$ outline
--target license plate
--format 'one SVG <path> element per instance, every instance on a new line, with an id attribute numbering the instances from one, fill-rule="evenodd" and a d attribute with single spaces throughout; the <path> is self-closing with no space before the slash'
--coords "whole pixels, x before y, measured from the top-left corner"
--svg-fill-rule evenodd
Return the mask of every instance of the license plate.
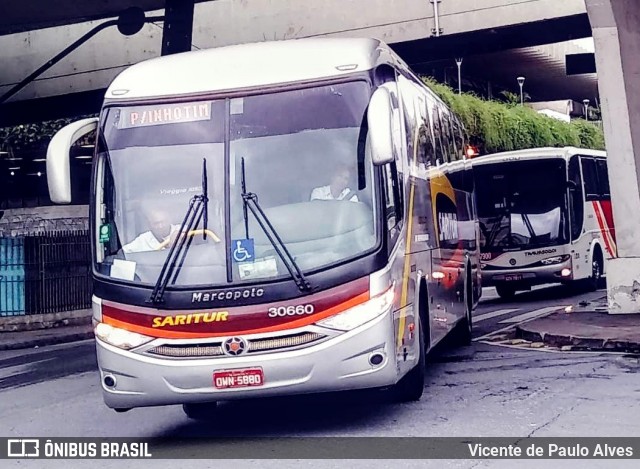
<path id="1" fill-rule="evenodd" d="M 213 383 L 215 388 L 222 389 L 247 387 L 262 386 L 264 383 L 264 376 L 262 368 L 248 368 L 246 369 L 224 370 L 213 372 Z"/>
<path id="2" fill-rule="evenodd" d="M 505 281 L 517 281 L 522 280 L 522 275 L 518 274 L 516 275 L 509 275 L 505 276 Z"/>

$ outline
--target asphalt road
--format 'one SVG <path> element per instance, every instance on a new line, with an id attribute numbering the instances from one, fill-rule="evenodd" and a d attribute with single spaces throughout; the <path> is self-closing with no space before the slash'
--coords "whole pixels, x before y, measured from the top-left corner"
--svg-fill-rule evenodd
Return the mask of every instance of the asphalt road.
<path id="1" fill-rule="evenodd" d="M 547 436 L 635 436 L 640 434 L 640 362 L 639 358 L 615 354 L 556 352 L 488 345 L 482 339 L 522 321 L 581 300 L 600 296 L 604 292 L 576 295 L 560 287 L 551 287 L 521 294 L 510 302 L 503 302 L 489 289 L 475 314 L 474 344 L 456 350 L 445 345 L 429 357 L 427 386 L 421 402 L 402 404 L 392 403 L 379 391 L 255 400 L 221 404 L 216 420 L 204 423 L 190 421 L 178 406 L 136 409 L 120 415 L 105 407 L 100 394 L 93 342 L 89 341 L 31 350 L 0 352 L 0 436 L 30 437 L 81 436 L 109 437 L 206 437 L 199 444 L 208 445 L 222 437 L 232 437 L 226 444 L 242 441 L 237 437 L 322 436 L 501 436 L 508 437 Z M 190 462 L 188 467 L 341 467 L 346 464 L 324 460 L 303 461 L 304 455 L 297 455 L 295 460 L 273 461 L 223 461 L 199 460 Z M 86 461 L 37 461 L 19 460 L 3 467 L 123 467 L 123 461 L 110 460 Z M 513 461 L 413 461 L 402 462 L 405 467 L 513 467 Z M 564 461 L 562 467 L 636 467 L 633 461 L 575 461 Z M 125 467 L 173 467 L 175 462 L 155 461 L 126 461 Z M 350 467 L 387 467 L 399 461 L 349 461 Z M 522 467 L 535 467 L 552 462 L 520 460 L 517 464 Z M 184 455 L 183 448 L 176 442 L 173 455 Z M 240 445 L 238 458 L 243 458 Z"/>

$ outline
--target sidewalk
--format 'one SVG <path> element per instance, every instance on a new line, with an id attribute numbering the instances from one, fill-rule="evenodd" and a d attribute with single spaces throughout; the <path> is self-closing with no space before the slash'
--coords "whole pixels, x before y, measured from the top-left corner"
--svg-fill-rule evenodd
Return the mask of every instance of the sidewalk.
<path id="1" fill-rule="evenodd" d="M 556 312 L 544 317 L 532 320 L 517 326 L 516 331 L 517 337 L 535 343 L 540 343 L 565 350 L 613 351 L 627 353 L 640 353 L 640 314 L 618 315 L 608 315 L 606 295 L 596 300 L 589 302 L 582 302 L 569 309 Z"/>
<path id="2" fill-rule="evenodd" d="M 91 324 L 84 324 L 73 326 L 64 326 L 47 329 L 25 331 L 13 332 L 0 332 L 0 350 L 7 350 L 24 349 L 77 341 L 94 338 L 94 334 Z"/>
<path id="3" fill-rule="evenodd" d="M 94 337 L 91 321 L 91 310 L 79 310 L 70 312 L 2 317 L 0 321 L 0 350 L 10 350 L 31 348 L 89 339 Z"/>

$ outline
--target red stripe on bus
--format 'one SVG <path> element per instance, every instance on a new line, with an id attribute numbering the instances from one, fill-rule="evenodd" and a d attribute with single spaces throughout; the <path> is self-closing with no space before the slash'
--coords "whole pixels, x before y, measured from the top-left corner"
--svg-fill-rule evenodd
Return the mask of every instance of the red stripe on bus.
<path id="1" fill-rule="evenodd" d="M 607 224 L 608 231 L 614 244 L 617 243 L 616 239 L 615 230 L 615 225 L 614 221 L 613 214 L 612 204 L 610 200 L 604 200 L 600 202 L 600 206 L 604 216 L 604 218 Z"/>
<path id="2" fill-rule="evenodd" d="M 604 216 L 600 211 L 600 207 L 598 201 L 592 201 L 592 203 L 597 220 L 601 233 L 603 239 L 607 250 L 612 257 L 614 256 L 613 250 L 606 232 Z"/>

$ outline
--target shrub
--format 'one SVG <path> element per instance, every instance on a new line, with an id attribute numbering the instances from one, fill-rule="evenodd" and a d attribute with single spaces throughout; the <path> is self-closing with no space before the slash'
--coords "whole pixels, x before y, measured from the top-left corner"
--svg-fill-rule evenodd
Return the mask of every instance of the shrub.
<path id="1" fill-rule="evenodd" d="M 580 119 L 567 123 L 539 113 L 529 107 L 503 103 L 483 99 L 468 93 L 459 94 L 447 86 L 439 83 L 430 78 L 423 78 L 426 84 L 448 105 L 459 115 L 469 135 L 470 143 L 479 148 L 481 154 L 540 147 L 554 147 L 571 146 L 603 150 L 605 146 L 604 135 L 601 129 L 592 123 Z"/>

